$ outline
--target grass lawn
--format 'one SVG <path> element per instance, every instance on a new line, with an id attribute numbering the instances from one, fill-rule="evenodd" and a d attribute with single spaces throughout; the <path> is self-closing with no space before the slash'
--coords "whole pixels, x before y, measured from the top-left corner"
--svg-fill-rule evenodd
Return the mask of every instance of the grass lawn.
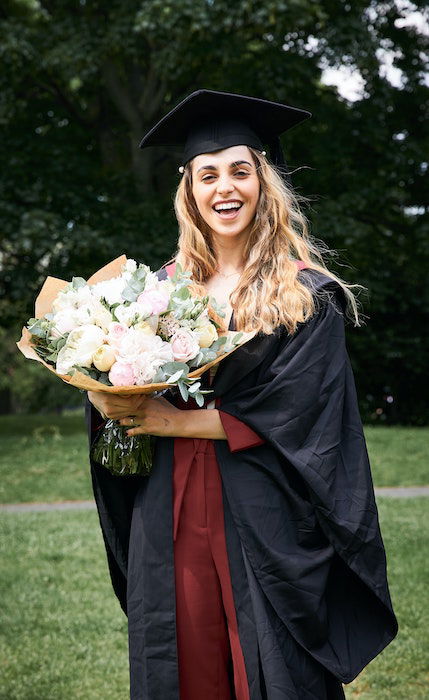
<path id="1" fill-rule="evenodd" d="M 429 428 L 425 427 L 418 428 L 398 426 L 383 427 L 365 426 L 364 428 L 375 486 L 402 486 L 429 485 Z"/>
<path id="2" fill-rule="evenodd" d="M 90 499 L 92 495 L 89 472 L 86 436 L 83 415 L 63 416 L 32 415 L 28 416 L 2 416 L 0 420 L 0 437 L 2 449 L 0 455 L 0 502 L 4 503 Z M 429 485 L 429 461 L 428 456 L 429 428 L 381 427 L 367 426 L 365 430 L 375 485 L 380 486 Z"/>
<path id="3" fill-rule="evenodd" d="M 126 620 L 111 589 L 103 545 L 96 514 L 87 511 L 69 513 L 5 514 L 1 515 L 2 581 L 2 604 L 0 649 L 1 671 L 0 700 L 126 700 L 128 696 L 128 661 Z"/>
<path id="4" fill-rule="evenodd" d="M 1 683 L 0 700 L 126 700 L 129 692 L 126 621 L 110 587 L 101 535 L 95 512 L 83 512 L 2 514 L 0 518 L 3 556 L 2 591 Z M 424 579 L 426 560 L 424 548 L 428 533 L 427 499 L 397 501 L 380 499 L 379 510 L 388 557 L 391 592 L 400 627 L 398 638 L 378 656 L 346 690 L 348 700 L 413 700 L 427 698 L 426 651 L 429 647 L 428 625 L 423 616 L 428 608 L 428 589 Z"/>
<path id="5" fill-rule="evenodd" d="M 83 415 L 57 416 L 36 415 L 2 416 L 0 420 L 0 439 L 2 447 L 0 455 L 0 503 L 11 503 L 41 501 L 84 500 L 93 498 L 90 480 L 88 457 L 88 444 Z"/>

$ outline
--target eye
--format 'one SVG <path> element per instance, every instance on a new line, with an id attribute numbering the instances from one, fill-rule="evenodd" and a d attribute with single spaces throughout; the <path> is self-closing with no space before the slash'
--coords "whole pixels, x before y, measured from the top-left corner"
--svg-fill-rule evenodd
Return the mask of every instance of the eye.
<path id="1" fill-rule="evenodd" d="M 202 177 L 202 182 L 208 182 L 215 178 L 213 174 L 207 174 Z"/>
<path id="2" fill-rule="evenodd" d="M 240 177 L 244 177 L 250 174 L 246 171 L 242 170 L 239 170 L 235 172 L 235 175 Z"/>

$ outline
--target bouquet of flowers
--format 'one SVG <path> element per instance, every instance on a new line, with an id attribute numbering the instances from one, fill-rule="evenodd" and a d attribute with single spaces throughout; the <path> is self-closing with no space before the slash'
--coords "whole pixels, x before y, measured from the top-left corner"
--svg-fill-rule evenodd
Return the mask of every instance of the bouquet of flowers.
<path id="1" fill-rule="evenodd" d="M 35 316 L 29 320 L 17 345 L 26 357 L 41 362 L 63 380 L 83 390 L 104 391 L 125 395 L 137 393 L 159 393 L 176 386 L 184 400 L 192 396 L 199 406 L 203 406 L 205 393 L 198 378 L 209 368 L 250 338 L 252 334 L 228 332 L 222 326 L 223 312 L 209 296 L 198 296 L 193 292 L 190 274 L 177 265 L 173 278 L 160 281 L 155 273 L 147 266 L 121 256 L 100 270 L 87 281 L 78 277 L 69 283 L 48 276 L 36 301 Z M 127 436 L 124 428 L 115 421 L 109 419 L 92 449 L 94 459 L 116 474 L 149 474 L 152 462 L 152 442 L 149 435 Z"/>

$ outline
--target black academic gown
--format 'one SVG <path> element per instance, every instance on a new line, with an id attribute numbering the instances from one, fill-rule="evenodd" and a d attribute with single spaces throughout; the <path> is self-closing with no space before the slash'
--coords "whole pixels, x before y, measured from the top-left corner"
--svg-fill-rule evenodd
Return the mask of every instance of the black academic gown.
<path id="1" fill-rule="evenodd" d="M 222 480 L 227 548 L 240 637 L 247 671 L 251 700 L 332 700 L 343 697 L 340 681 L 348 684 L 394 637 L 398 629 L 388 590 L 385 558 L 366 447 L 358 408 L 353 375 L 345 344 L 343 313 L 345 302 L 341 288 L 329 278 L 310 269 L 299 272 L 301 280 L 315 290 L 318 309 L 312 319 L 300 325 L 292 338 L 282 328 L 270 336 L 258 335 L 220 364 L 213 384 L 214 396 L 220 397 L 220 409 L 246 423 L 266 441 L 263 445 L 233 453 L 225 440 L 214 441 Z M 176 643 L 173 538 L 173 438 L 158 439 L 150 477 L 115 477 L 100 465 L 91 463 L 92 480 L 114 589 L 128 618 L 131 700 L 179 700 L 178 668 Z M 101 421 L 99 414 L 88 404 L 88 425 L 92 440 Z"/>

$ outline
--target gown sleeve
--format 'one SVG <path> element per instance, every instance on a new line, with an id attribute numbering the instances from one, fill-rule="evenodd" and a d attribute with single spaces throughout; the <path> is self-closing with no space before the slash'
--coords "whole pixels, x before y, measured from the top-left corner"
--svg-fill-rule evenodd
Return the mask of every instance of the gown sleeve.
<path id="1" fill-rule="evenodd" d="M 269 356 L 263 359 L 258 368 L 237 380 L 240 358 L 235 357 L 236 366 L 223 373 L 222 412 L 242 421 L 266 441 L 257 451 L 232 453 L 219 444 L 217 451 L 228 495 L 247 555 L 266 599 L 298 642 L 344 683 L 349 681 L 396 636 L 397 624 L 388 590 L 385 553 L 379 525 L 369 461 L 358 407 L 353 375 L 346 347 L 341 294 L 334 293 L 320 303 L 317 312 L 291 336 L 284 333 Z"/>
<path id="2" fill-rule="evenodd" d="M 265 440 L 261 437 L 244 422 L 221 410 L 219 410 L 219 414 L 227 439 L 230 451 L 235 452 L 259 446 L 265 443 Z"/>

